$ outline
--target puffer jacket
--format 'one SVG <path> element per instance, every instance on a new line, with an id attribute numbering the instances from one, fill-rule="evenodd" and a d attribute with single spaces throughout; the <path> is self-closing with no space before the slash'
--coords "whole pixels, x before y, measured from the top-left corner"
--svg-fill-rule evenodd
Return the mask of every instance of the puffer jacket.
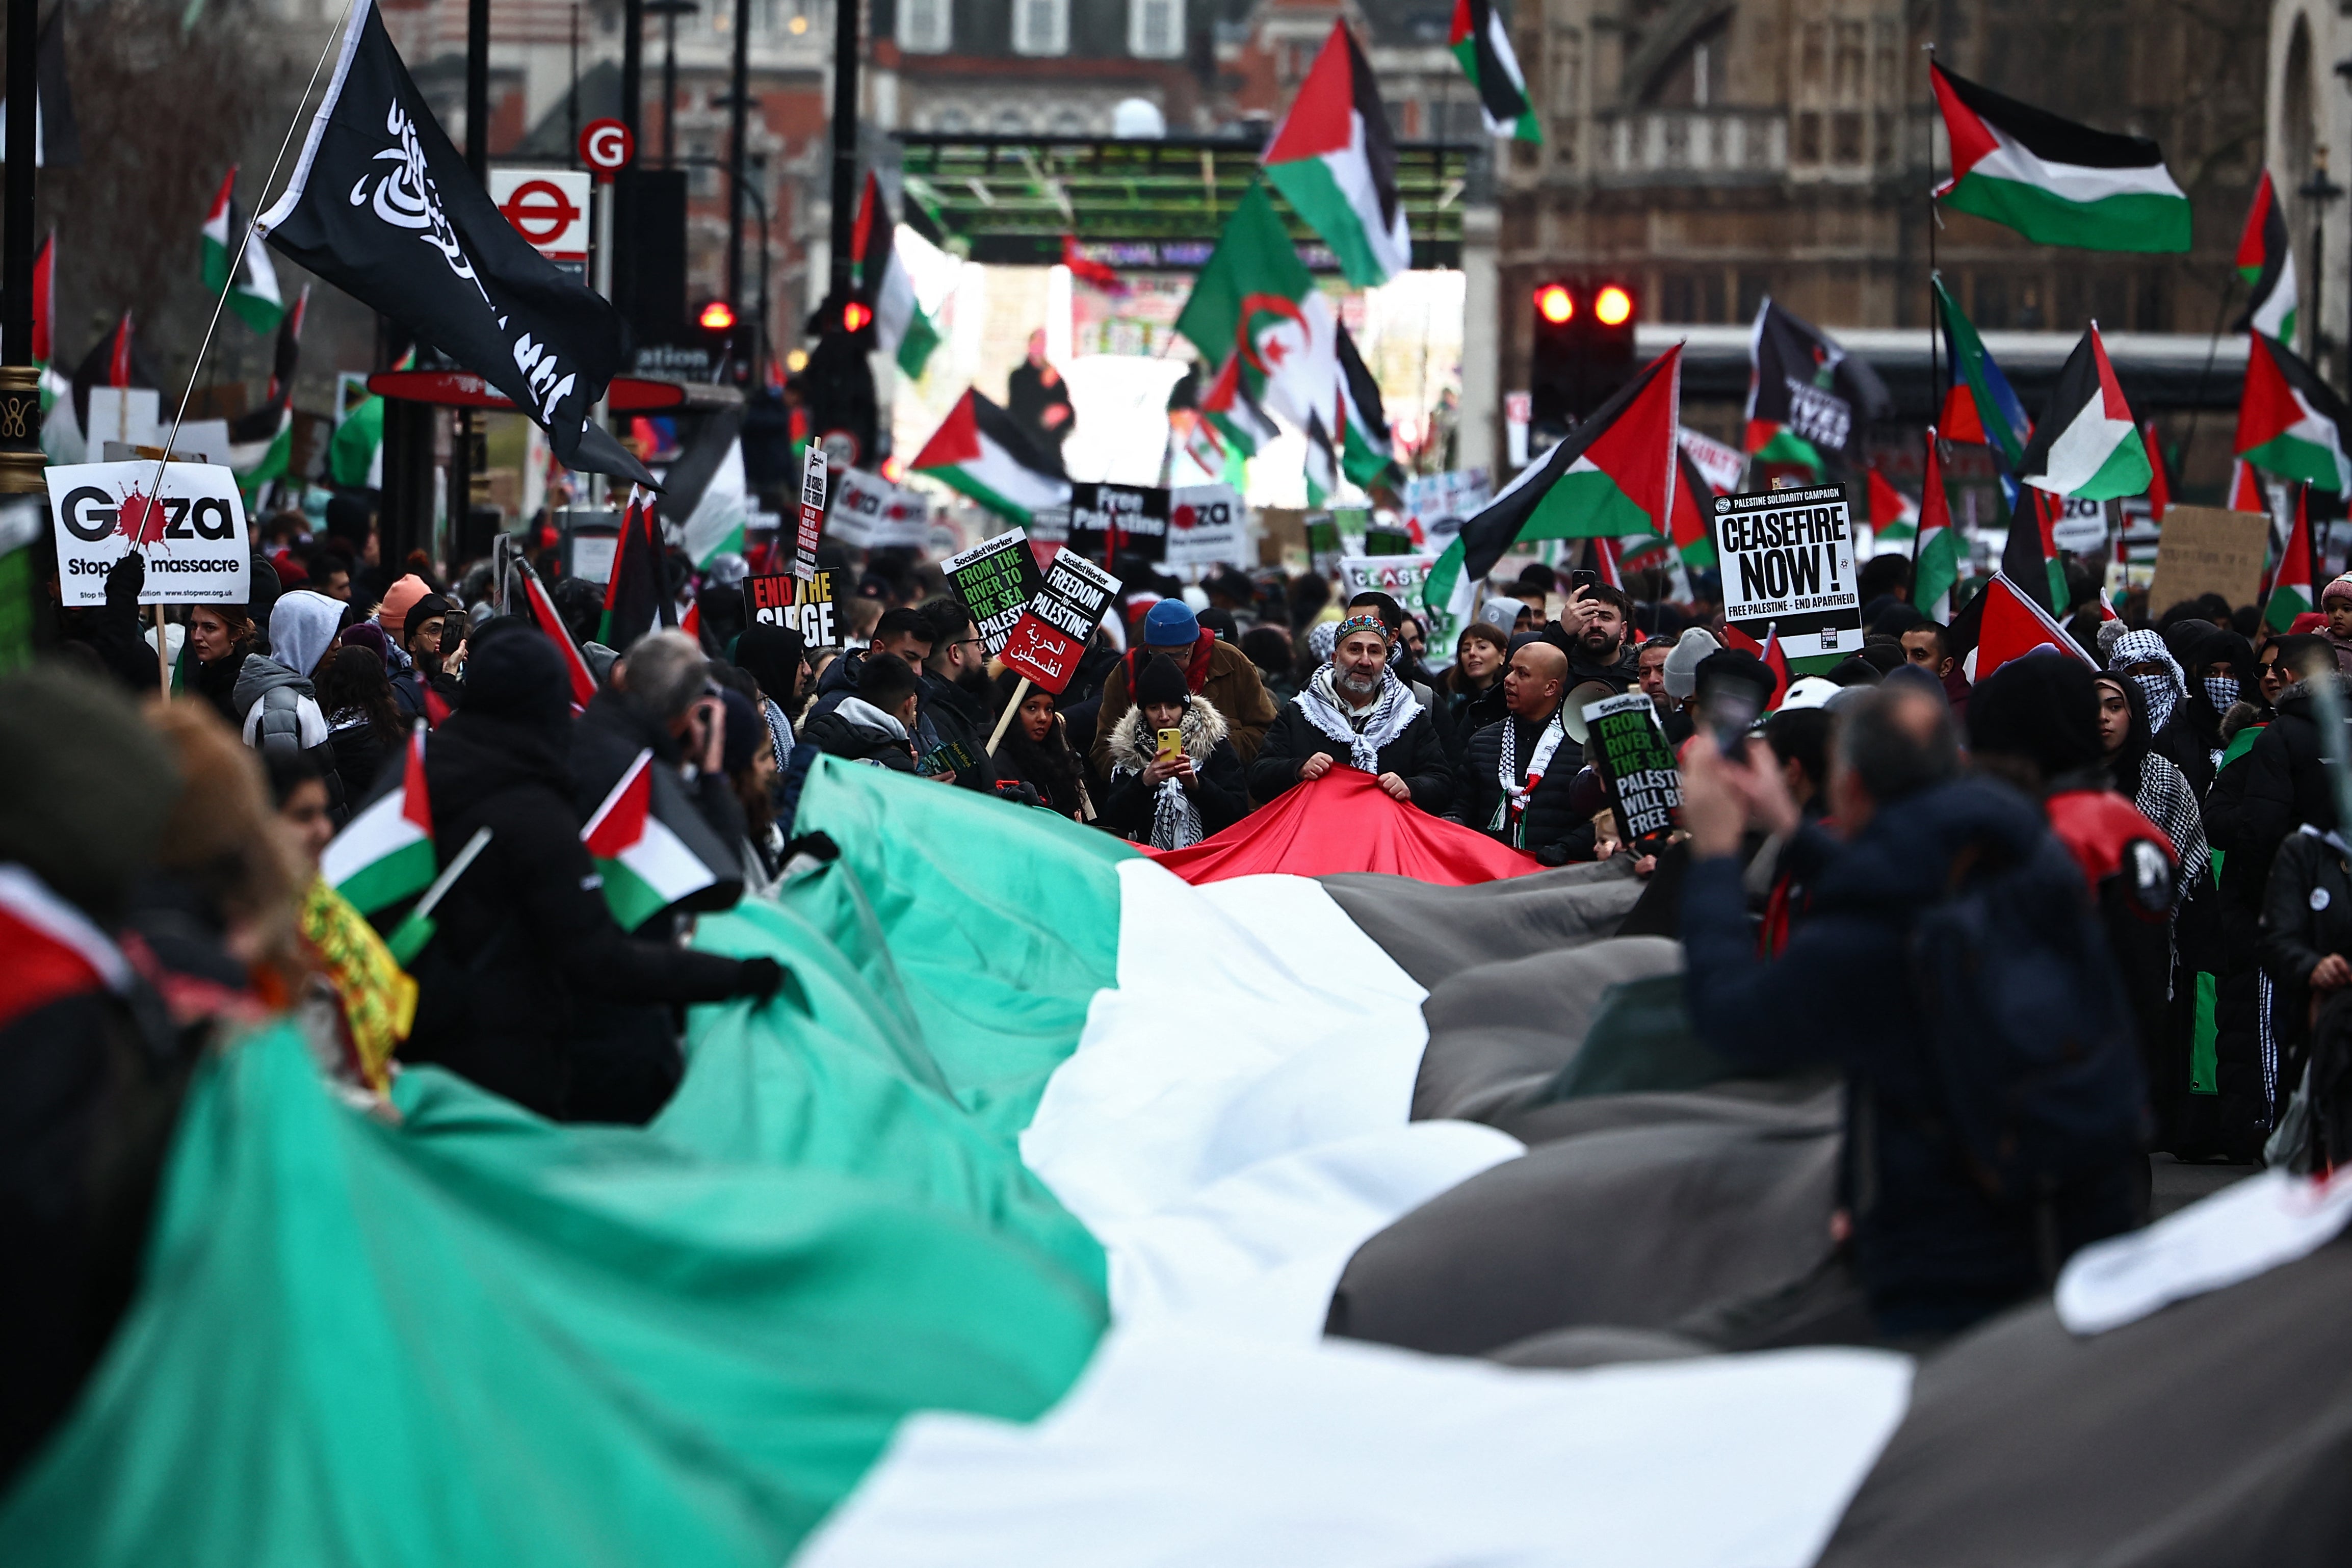
<path id="1" fill-rule="evenodd" d="M 331 806 L 340 826 L 346 805 L 328 723 L 316 700 L 312 683 L 266 655 L 248 653 L 235 682 L 231 702 L 240 717 L 244 742 L 265 754 L 298 752 L 309 755 L 327 784 Z"/>
<path id="2" fill-rule="evenodd" d="M 1573 739 L 1563 738 L 1545 774 L 1529 797 L 1516 843 L 1548 867 L 1591 858 L 1591 808 L 1578 817 L 1575 811 L 1580 769 L 1578 762 L 1579 745 Z M 1460 771 L 1461 792 L 1454 819 L 1504 844 L 1514 843 L 1509 829 L 1490 827 L 1504 799 L 1500 771 L 1504 725 L 1516 726 L 1516 757 L 1519 780 L 1523 780 L 1544 725 L 1507 714 L 1500 721 L 1484 726 L 1468 740 Z"/>

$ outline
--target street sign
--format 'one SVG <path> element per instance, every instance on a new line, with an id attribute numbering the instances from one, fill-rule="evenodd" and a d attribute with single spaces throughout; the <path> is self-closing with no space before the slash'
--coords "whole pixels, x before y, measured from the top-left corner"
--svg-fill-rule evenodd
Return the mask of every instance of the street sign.
<path id="1" fill-rule="evenodd" d="M 580 158 L 594 174 L 600 183 L 610 183 L 617 173 L 630 163 L 634 155 L 634 138 L 626 126 L 617 119 L 601 118 L 591 121 L 582 128 L 578 144 Z"/>
<path id="2" fill-rule="evenodd" d="M 499 167 L 488 172 L 488 195 L 512 226 L 544 257 L 584 282 L 590 239 L 589 204 L 591 190 L 589 174 L 577 171 Z"/>

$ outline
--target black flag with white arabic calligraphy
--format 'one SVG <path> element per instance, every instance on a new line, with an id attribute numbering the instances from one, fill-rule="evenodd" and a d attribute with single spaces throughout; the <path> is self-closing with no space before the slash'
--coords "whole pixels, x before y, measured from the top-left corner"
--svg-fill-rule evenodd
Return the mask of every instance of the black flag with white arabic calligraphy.
<path id="1" fill-rule="evenodd" d="M 589 413 L 621 364 L 623 324 L 611 304 L 541 257 L 503 217 L 439 127 L 384 30 L 372 0 L 356 0 L 332 81 L 311 125 L 293 181 L 262 220 L 261 230 L 275 249 L 415 332 L 460 364 L 482 376 L 544 427 L 557 459 L 574 470 L 607 473 L 654 488 L 653 478 Z"/>

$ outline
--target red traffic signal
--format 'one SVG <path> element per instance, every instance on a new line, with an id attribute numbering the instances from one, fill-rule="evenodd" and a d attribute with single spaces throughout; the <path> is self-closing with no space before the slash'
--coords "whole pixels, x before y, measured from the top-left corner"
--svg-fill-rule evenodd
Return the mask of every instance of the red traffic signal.
<path id="1" fill-rule="evenodd" d="M 1564 325 L 1575 315 L 1575 299 L 1566 284 L 1554 282 L 1540 286 L 1535 292 L 1534 300 L 1537 312 L 1543 320 L 1555 325 Z"/>
<path id="2" fill-rule="evenodd" d="M 852 333 L 859 332 L 874 320 L 874 311 L 861 300 L 850 300 L 843 308 L 842 318 L 844 330 Z"/>
<path id="3" fill-rule="evenodd" d="M 699 312 L 697 319 L 699 326 L 708 331 L 721 331 L 732 329 L 738 319 L 731 306 L 724 300 L 715 300 L 706 304 Z"/>
<path id="4" fill-rule="evenodd" d="M 1624 324 L 1634 313 L 1634 301 L 1629 291 L 1618 284 L 1611 283 L 1601 288 L 1594 296 L 1593 311 L 1595 318 L 1602 326 L 1616 327 Z"/>

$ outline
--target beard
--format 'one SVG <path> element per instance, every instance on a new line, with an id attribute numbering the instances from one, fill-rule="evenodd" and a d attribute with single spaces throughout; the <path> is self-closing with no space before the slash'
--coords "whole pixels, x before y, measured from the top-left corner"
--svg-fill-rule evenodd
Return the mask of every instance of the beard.
<path id="1" fill-rule="evenodd" d="M 1360 701 L 1378 692 L 1381 684 L 1378 674 L 1360 674 L 1347 669 L 1336 672 L 1335 684 L 1340 691 Z"/>
<path id="2" fill-rule="evenodd" d="M 1606 632 L 1597 627 L 1585 629 L 1578 638 L 1580 647 L 1590 654 L 1604 658 L 1613 656 L 1622 643 L 1622 634 Z"/>
<path id="3" fill-rule="evenodd" d="M 953 684 L 967 693 L 976 695 L 985 692 L 991 683 L 985 664 L 966 666 L 954 678 Z"/>

